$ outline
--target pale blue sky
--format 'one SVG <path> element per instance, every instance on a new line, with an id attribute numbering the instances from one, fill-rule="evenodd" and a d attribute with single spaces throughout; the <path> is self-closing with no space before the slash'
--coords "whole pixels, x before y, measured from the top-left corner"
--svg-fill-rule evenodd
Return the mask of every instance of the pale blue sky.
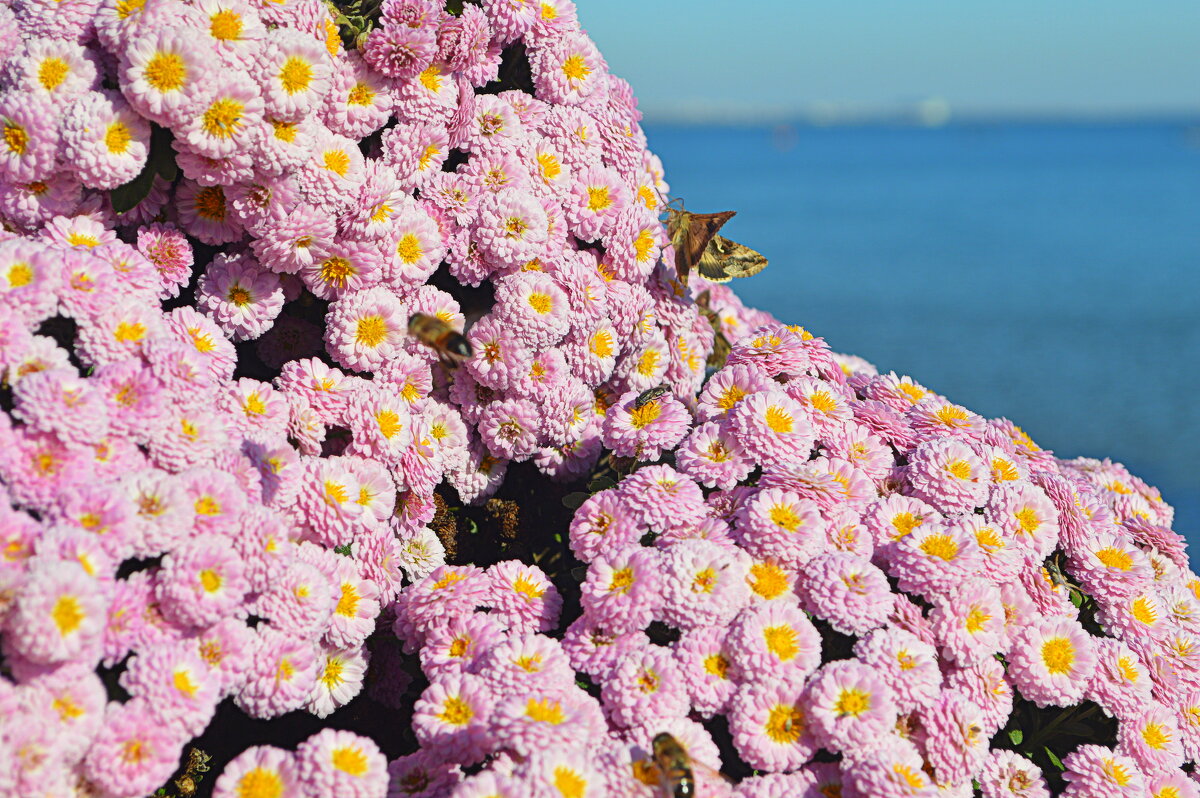
<path id="1" fill-rule="evenodd" d="M 614 72 L 632 83 L 646 113 L 786 112 L 827 103 L 844 110 L 893 108 L 931 97 L 944 98 L 957 112 L 1128 114 L 1200 112 L 1200 3 L 1195 0 L 1008 0 L 996 3 L 956 0 L 785 0 L 771 3 L 736 0 L 577 0 L 581 24 L 592 36 Z"/>

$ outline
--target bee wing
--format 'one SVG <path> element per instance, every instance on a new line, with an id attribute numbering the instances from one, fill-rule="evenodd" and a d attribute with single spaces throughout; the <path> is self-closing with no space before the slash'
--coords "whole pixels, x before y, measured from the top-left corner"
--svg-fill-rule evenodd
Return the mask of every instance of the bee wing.
<path id="1" fill-rule="evenodd" d="M 680 280 L 686 285 L 691 271 L 702 259 L 710 243 L 719 230 L 737 212 L 731 211 L 708 214 L 695 214 L 684 211 L 674 211 L 672 208 L 669 212 L 668 228 L 675 251 L 675 260 L 676 270 Z"/>
<path id="2" fill-rule="evenodd" d="M 733 278 L 751 276 L 760 272 L 767 266 L 768 261 L 762 254 L 748 247 L 721 236 L 714 236 L 712 242 L 699 260 L 699 270 L 701 275 L 711 281 L 720 283 L 729 281 Z"/>
<path id="3" fill-rule="evenodd" d="M 714 780 L 723 781 L 730 784 L 734 783 L 731 778 L 700 761 L 693 759 L 691 762 L 691 767 L 695 775 L 703 775 L 710 780 Z"/>

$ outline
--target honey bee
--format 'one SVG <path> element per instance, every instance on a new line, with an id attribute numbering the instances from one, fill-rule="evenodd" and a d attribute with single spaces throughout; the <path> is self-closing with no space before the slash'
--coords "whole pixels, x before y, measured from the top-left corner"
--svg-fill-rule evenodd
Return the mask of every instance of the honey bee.
<path id="1" fill-rule="evenodd" d="M 417 313 L 410 318 L 408 328 L 409 333 L 434 350 L 443 364 L 449 367 L 456 367 L 473 355 L 473 349 L 465 336 L 438 317 Z"/>
<path id="2" fill-rule="evenodd" d="M 661 385 L 645 391 L 638 395 L 634 401 L 633 408 L 639 409 L 667 394 L 670 389 L 665 385 Z"/>
<path id="3" fill-rule="evenodd" d="M 702 763 L 692 760 L 686 749 L 680 741 L 668 733 L 660 733 L 653 738 L 652 745 L 653 767 L 657 770 L 662 798 L 693 798 L 697 793 L 695 772 L 701 771 L 720 779 L 729 780 L 723 775 Z"/>

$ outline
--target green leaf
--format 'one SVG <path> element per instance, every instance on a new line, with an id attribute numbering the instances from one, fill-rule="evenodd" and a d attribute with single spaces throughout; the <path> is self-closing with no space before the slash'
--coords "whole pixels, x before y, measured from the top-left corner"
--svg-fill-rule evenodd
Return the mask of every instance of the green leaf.
<path id="1" fill-rule="evenodd" d="M 594 478 L 588 485 L 588 490 L 592 493 L 596 493 L 617 486 L 617 481 L 605 475 L 601 475 Z"/>
<path id="2" fill-rule="evenodd" d="M 579 508 L 591 495 L 585 492 L 572 492 L 563 497 L 562 503 L 567 509 L 575 510 Z"/>
<path id="3" fill-rule="evenodd" d="M 335 546 L 334 549 L 335 553 L 345 556 L 351 556 L 351 548 L 352 544 L 348 544 L 350 543 L 340 546 Z"/>
<path id="4" fill-rule="evenodd" d="M 1009 739 L 1013 745 L 1020 745 L 1024 739 L 1024 735 L 1022 729 L 1014 729 L 1009 732 Z"/>
<path id="5" fill-rule="evenodd" d="M 463 9 L 463 0 L 447 0 L 445 7 L 445 10 L 449 13 L 455 16 L 461 16 Z"/>
<path id="6" fill-rule="evenodd" d="M 153 124 L 147 161 L 141 172 L 130 181 L 109 191 L 110 200 L 115 212 L 124 213 L 136 207 L 151 191 L 156 175 L 173 182 L 178 172 L 171 145 L 172 137 L 171 131 Z"/>
<path id="7" fill-rule="evenodd" d="M 1049 760 L 1058 770 L 1063 771 L 1065 768 L 1058 756 L 1048 747 L 1042 747 Z"/>

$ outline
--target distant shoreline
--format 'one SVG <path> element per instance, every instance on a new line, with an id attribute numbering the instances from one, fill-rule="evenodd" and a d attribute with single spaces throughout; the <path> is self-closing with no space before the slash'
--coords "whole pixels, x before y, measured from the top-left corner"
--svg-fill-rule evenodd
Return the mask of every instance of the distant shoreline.
<path id="1" fill-rule="evenodd" d="M 701 127 L 762 128 L 789 127 L 799 130 L 820 130 L 834 128 L 898 128 L 934 130 L 950 128 L 1032 126 L 1057 127 L 1098 127 L 1169 126 L 1200 129 L 1200 111 L 1189 114 L 1077 114 L 1013 113 L 978 114 L 958 113 L 933 123 L 912 113 L 885 113 L 826 118 L 815 118 L 811 115 L 800 113 L 792 115 L 740 115 L 715 112 L 707 115 L 648 111 L 642 121 L 643 125 L 655 127 Z"/>

